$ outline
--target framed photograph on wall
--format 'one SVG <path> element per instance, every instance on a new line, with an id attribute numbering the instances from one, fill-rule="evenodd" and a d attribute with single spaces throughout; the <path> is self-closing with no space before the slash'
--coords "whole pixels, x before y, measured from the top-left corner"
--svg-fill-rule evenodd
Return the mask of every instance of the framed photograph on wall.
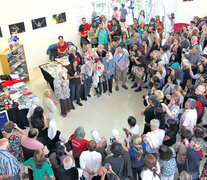
<path id="1" fill-rule="evenodd" d="M 17 34 L 25 32 L 25 27 L 24 22 L 22 22 L 18 23 L 9 25 L 10 34 L 12 35 L 13 34 Z"/>
<path id="2" fill-rule="evenodd" d="M 2 33 L 1 28 L 0 26 L 0 39 L 2 37 Z"/>
<path id="3" fill-rule="evenodd" d="M 53 21 L 55 24 L 59 24 L 60 23 L 66 22 L 66 13 L 65 12 L 63 13 L 53 15 Z"/>
<path id="4" fill-rule="evenodd" d="M 31 20 L 32 24 L 32 26 L 33 30 L 46 27 L 47 26 L 46 22 L 46 18 L 44 17 L 40 18 Z"/>

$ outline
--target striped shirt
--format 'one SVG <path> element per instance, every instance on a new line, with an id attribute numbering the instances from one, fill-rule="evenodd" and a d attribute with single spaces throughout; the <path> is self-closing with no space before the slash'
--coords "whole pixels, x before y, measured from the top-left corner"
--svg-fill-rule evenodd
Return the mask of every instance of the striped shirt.
<path id="1" fill-rule="evenodd" d="M 5 150 L 0 150 L 0 174 L 4 175 L 7 174 L 12 174 L 14 176 L 18 174 L 19 170 L 19 165 L 18 161 L 9 151 Z"/>

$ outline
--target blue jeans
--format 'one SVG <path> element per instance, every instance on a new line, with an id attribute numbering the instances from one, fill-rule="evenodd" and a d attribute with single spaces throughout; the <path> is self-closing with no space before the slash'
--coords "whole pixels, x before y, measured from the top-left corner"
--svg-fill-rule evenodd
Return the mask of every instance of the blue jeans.
<path id="1" fill-rule="evenodd" d="M 87 76 L 84 81 L 84 97 L 87 98 L 87 97 L 90 92 L 90 90 L 92 82 L 92 77 Z"/>
<path id="2" fill-rule="evenodd" d="M 81 84 L 70 84 L 71 96 L 71 101 L 72 103 L 74 99 L 77 99 L 77 101 L 80 101 L 80 90 Z"/>

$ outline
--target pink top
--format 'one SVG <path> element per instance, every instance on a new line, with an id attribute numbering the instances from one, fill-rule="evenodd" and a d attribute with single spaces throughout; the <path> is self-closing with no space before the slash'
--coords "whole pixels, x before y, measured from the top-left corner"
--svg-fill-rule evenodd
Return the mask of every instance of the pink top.
<path id="1" fill-rule="evenodd" d="M 28 149 L 33 150 L 43 150 L 44 146 L 42 143 L 37 140 L 33 138 L 29 138 L 28 136 L 24 135 L 23 135 L 21 139 L 21 142 L 22 146 L 23 146 Z"/>

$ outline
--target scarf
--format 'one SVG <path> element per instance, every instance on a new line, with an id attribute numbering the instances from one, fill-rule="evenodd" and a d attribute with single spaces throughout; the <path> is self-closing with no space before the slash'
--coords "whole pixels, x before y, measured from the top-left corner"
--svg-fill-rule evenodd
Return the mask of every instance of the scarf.
<path id="1" fill-rule="evenodd" d="M 49 125 L 48 131 L 48 135 L 49 139 L 53 140 L 56 135 L 57 131 L 56 121 L 54 120 L 50 120 Z"/>

